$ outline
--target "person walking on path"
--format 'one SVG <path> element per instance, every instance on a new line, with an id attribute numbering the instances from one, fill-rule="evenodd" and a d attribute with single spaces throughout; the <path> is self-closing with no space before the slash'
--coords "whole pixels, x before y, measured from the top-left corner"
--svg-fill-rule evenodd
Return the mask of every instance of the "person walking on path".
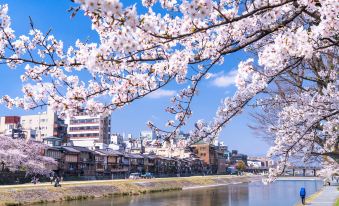
<path id="1" fill-rule="evenodd" d="M 58 176 L 55 178 L 55 182 L 54 187 L 61 187 L 60 181 L 61 181 L 60 177 Z"/>
<path id="2" fill-rule="evenodd" d="M 326 186 L 330 186 L 331 185 L 330 180 L 327 176 L 323 181 L 324 181 L 324 184 L 322 185 Z"/>
<path id="3" fill-rule="evenodd" d="M 300 194 L 301 200 L 303 205 L 305 205 L 305 203 L 306 191 L 304 187 L 303 186 L 300 190 Z"/>
<path id="4" fill-rule="evenodd" d="M 50 183 L 53 184 L 55 177 L 54 176 L 50 176 Z"/>
<path id="5" fill-rule="evenodd" d="M 49 178 L 52 185 L 54 181 L 55 180 L 56 176 L 54 172 L 53 172 L 51 174 L 50 172 Z"/>

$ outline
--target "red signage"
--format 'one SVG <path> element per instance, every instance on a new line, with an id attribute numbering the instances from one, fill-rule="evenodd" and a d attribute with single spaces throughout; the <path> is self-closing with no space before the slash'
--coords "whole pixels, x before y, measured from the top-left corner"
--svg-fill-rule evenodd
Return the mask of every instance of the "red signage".
<path id="1" fill-rule="evenodd" d="M 20 123 L 20 117 L 18 116 L 6 116 L 5 119 L 5 124 L 16 124 Z"/>

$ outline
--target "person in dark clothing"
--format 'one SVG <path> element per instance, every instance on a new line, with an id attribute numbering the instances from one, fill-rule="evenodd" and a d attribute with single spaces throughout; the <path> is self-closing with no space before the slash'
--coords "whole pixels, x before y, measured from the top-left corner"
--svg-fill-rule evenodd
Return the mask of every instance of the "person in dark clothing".
<path id="1" fill-rule="evenodd" d="M 50 173 L 49 178 L 52 185 L 53 183 L 55 178 L 55 174 L 54 173 Z"/>
<path id="2" fill-rule="evenodd" d="M 304 187 L 303 186 L 300 190 L 300 194 L 301 200 L 303 205 L 305 205 L 305 201 L 306 191 Z"/>
<path id="3" fill-rule="evenodd" d="M 55 182 L 54 187 L 61 187 L 60 181 L 61 181 L 60 177 L 57 176 L 55 179 Z"/>
<path id="4" fill-rule="evenodd" d="M 33 177 L 31 182 L 34 184 L 37 184 L 39 180 L 35 175 L 34 177 Z"/>
<path id="5" fill-rule="evenodd" d="M 50 180 L 51 184 L 53 184 L 55 177 L 54 176 L 50 176 Z"/>

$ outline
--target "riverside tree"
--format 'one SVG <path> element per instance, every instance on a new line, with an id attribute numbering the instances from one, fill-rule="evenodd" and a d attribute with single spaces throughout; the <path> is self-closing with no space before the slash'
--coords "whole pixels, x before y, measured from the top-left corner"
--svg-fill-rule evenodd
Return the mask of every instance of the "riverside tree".
<path id="1" fill-rule="evenodd" d="M 44 151 L 47 147 L 43 143 L 39 143 L 25 140 L 21 139 L 14 139 L 8 136 L 0 136 L 0 164 L 2 165 L 2 169 L 6 168 L 12 171 L 25 171 L 27 175 L 30 174 L 34 175 L 39 174 L 47 175 L 51 172 L 53 168 L 57 163 L 53 158 L 44 156 Z"/>
<path id="2" fill-rule="evenodd" d="M 291 158 L 302 156 L 326 156 L 326 168 L 338 168 L 338 109 L 339 105 L 338 84 L 338 12 L 339 2 L 331 0 L 204 0 L 142 0 L 142 5 L 149 10 L 144 13 L 138 13 L 135 5 L 124 5 L 118 0 L 74 0 L 75 4 L 70 10 L 74 16 L 81 10 L 92 20 L 92 29 L 99 34 L 100 42 L 83 42 L 79 40 L 72 47 L 64 48 L 62 40 L 58 40 L 49 32 L 43 33 L 33 26 L 27 35 L 16 35 L 11 28 L 10 18 L 7 14 L 8 7 L 4 4 L 0 10 L 0 58 L 2 63 L 13 69 L 24 64 L 25 71 L 21 78 L 24 83 L 22 97 L 3 96 L 2 100 L 9 108 L 14 106 L 29 109 L 49 104 L 62 116 L 71 116 L 83 109 L 90 113 L 103 113 L 113 111 L 147 95 L 173 82 L 190 85 L 171 99 L 172 104 L 165 110 L 175 117 L 167 122 L 168 130 L 160 129 L 150 122 L 148 125 L 169 141 L 192 116 L 191 105 L 202 81 L 210 77 L 215 64 L 223 64 L 225 56 L 241 51 L 251 52 L 255 56 L 239 63 L 236 81 L 237 90 L 233 97 L 224 99 L 213 120 L 206 122 L 200 119 L 190 133 L 191 143 L 203 139 L 207 141 L 213 140 L 230 119 L 239 114 L 251 101 L 265 112 L 275 109 L 277 117 L 269 131 L 274 139 L 274 144 L 268 155 L 277 161 L 278 166 L 271 170 L 271 179 L 282 172 Z M 88 72 L 93 78 L 87 82 L 81 81 L 77 75 L 78 71 Z M 282 79 L 290 84 L 278 87 L 277 81 Z M 310 62 L 315 59 L 322 63 L 310 66 Z M 160 4 L 161 8 L 154 11 L 154 4 Z M 103 102 L 101 97 L 109 97 L 110 101 Z"/>
<path id="3" fill-rule="evenodd" d="M 240 174 L 244 171 L 245 171 L 246 167 L 246 164 L 241 160 L 237 161 L 237 162 L 235 166 L 235 167 L 238 171 Z"/>

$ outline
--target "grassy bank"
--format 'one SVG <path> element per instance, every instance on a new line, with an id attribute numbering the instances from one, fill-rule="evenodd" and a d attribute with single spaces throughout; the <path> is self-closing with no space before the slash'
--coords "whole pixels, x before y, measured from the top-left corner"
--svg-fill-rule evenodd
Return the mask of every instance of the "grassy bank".
<path id="1" fill-rule="evenodd" d="M 21 185 L 0 187 L 0 205 L 12 206 L 17 205 L 24 205 L 38 203 L 75 200 L 93 198 L 108 197 L 118 195 L 120 196 L 125 195 L 138 195 L 148 193 L 164 191 L 179 190 L 187 188 L 192 188 L 202 186 L 230 184 L 241 182 L 249 182 L 261 177 L 231 176 L 224 176 L 203 176 L 174 178 L 162 178 L 147 180 L 119 180 L 97 181 L 91 181 L 63 182 L 62 187 L 58 188 L 53 187 L 51 184 L 47 183 L 35 185 L 29 184 L 25 185 Z"/>

